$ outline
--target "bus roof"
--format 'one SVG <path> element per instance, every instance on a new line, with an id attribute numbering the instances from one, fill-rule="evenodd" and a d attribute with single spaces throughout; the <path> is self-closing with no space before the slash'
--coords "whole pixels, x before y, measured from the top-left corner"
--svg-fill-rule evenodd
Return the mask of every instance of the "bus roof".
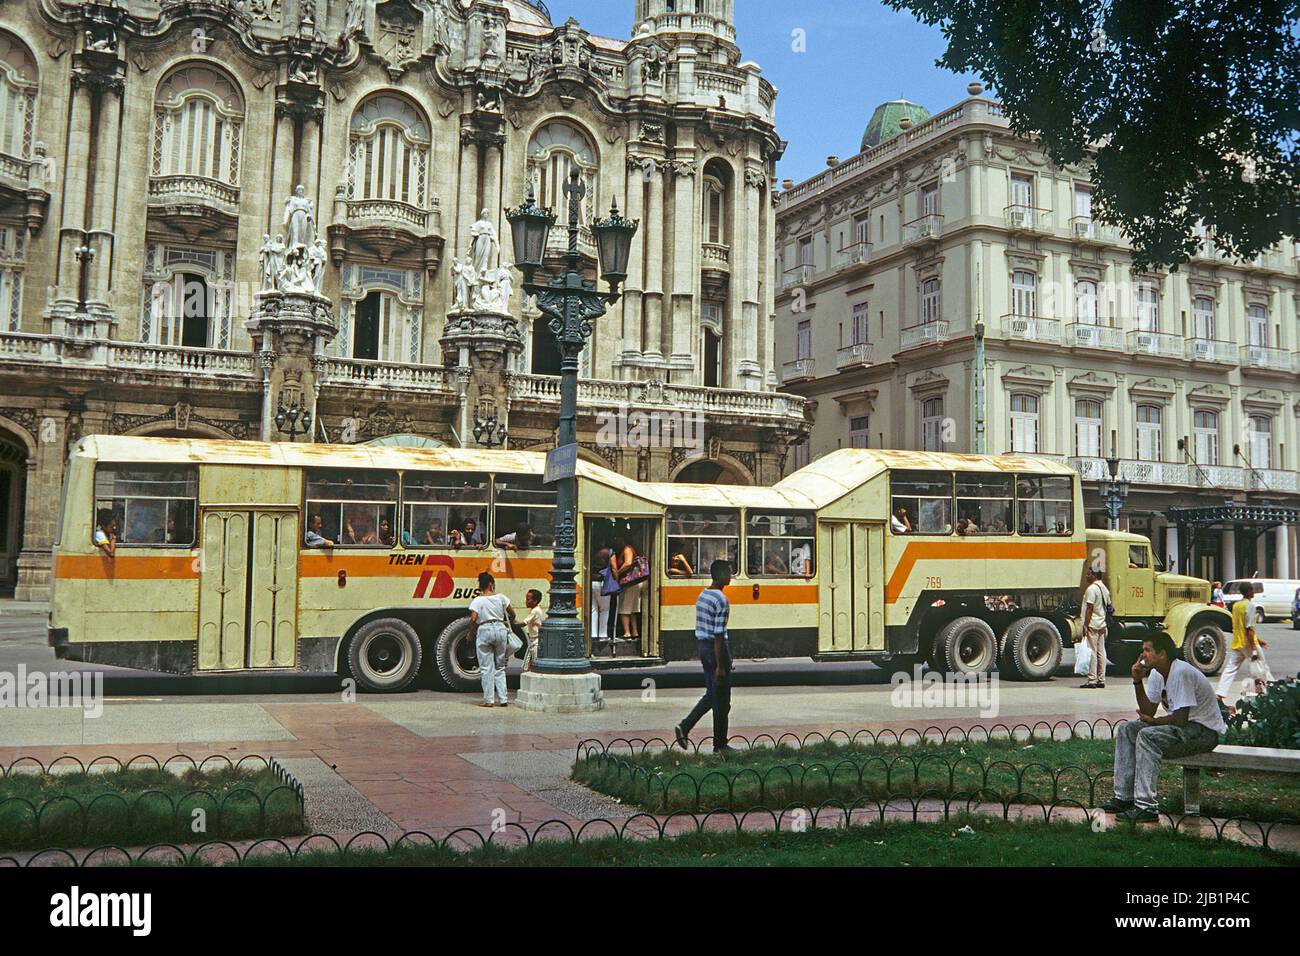
<path id="1" fill-rule="evenodd" d="M 578 474 L 626 493 L 664 506 L 781 509 L 814 509 L 826 506 L 890 469 L 913 469 L 1020 473 L 1070 476 L 1075 473 L 1064 463 L 1032 456 L 985 456 L 869 449 L 841 449 L 823 456 L 771 487 L 653 482 L 640 482 L 584 460 L 578 462 Z M 78 452 L 104 462 L 203 464 L 238 464 L 275 466 L 453 470 L 543 474 L 546 454 L 539 452 L 431 447 L 416 448 L 360 444 L 340 445 L 201 439 L 95 435 L 85 436 L 77 443 Z"/>

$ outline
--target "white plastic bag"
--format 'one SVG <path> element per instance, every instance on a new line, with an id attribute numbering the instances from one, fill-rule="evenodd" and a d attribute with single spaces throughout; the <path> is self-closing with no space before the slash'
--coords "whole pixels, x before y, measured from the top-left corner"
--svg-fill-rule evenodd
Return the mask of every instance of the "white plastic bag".
<path id="1" fill-rule="evenodd" d="M 1074 645 L 1075 658 L 1074 673 L 1083 676 L 1088 676 L 1092 668 L 1093 658 L 1093 651 L 1086 639 Z"/>
<path id="2" fill-rule="evenodd" d="M 1241 669 L 1245 676 L 1242 685 L 1242 693 L 1244 697 L 1256 696 L 1267 692 L 1267 685 L 1272 682 L 1274 678 L 1268 665 L 1262 648 L 1256 647 L 1256 657 L 1247 659 Z"/>

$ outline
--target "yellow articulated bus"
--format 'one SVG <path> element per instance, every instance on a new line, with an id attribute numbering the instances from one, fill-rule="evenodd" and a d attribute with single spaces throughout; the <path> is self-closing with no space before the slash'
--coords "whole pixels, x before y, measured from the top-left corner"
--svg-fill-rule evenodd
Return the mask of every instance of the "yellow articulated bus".
<path id="1" fill-rule="evenodd" d="M 401 691 L 424 669 L 450 690 L 479 686 L 467 615 L 479 572 L 490 570 L 517 607 L 529 589 L 548 590 L 556 491 L 543 482 L 544 454 L 526 452 L 90 436 L 77 443 L 67 468 L 54 561 L 49 639 L 59 658 L 181 674 L 324 673 L 351 676 L 366 691 Z M 733 564 L 730 630 L 734 656 L 864 660 L 905 667 L 925 659 L 935 668 L 968 673 L 992 670 L 1030 681 L 1048 679 L 1076 633 L 1084 561 L 1115 567 L 1116 648 L 1162 625 L 1187 646 L 1188 659 L 1210 672 L 1221 664 L 1226 614 L 1208 604 L 1208 582 L 1157 574 L 1146 538 L 1082 530 L 1078 474 L 1046 459 L 847 449 L 827 455 L 771 487 L 643 483 L 582 460 L 578 465 L 580 598 L 590 657 L 596 667 L 644 666 L 694 658 L 694 605 L 715 559 Z M 601 625 L 594 568 L 599 551 L 618 542 L 647 557 L 652 571 L 639 607 L 612 608 L 624 640 Z"/>

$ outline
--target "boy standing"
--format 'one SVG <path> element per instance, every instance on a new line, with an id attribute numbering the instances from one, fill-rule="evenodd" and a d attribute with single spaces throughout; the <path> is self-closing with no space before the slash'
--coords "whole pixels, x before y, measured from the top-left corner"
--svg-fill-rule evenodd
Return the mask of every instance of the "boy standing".
<path id="1" fill-rule="evenodd" d="M 715 560 L 710 567 L 712 582 L 697 599 L 695 632 L 698 652 L 705 676 L 706 687 L 704 695 L 683 721 L 674 730 L 676 741 L 683 749 L 688 749 L 690 731 L 706 712 L 713 710 L 714 753 L 726 754 L 735 751 L 728 744 L 728 721 L 731 697 L 730 677 L 732 666 L 728 643 L 727 626 L 729 614 L 729 602 L 723 591 L 731 580 L 731 567 L 725 560 Z"/>
<path id="2" fill-rule="evenodd" d="M 539 652 L 539 643 L 540 629 L 547 616 L 540 606 L 542 595 L 538 589 L 529 589 L 526 594 L 525 603 L 528 612 L 521 623 L 528 640 L 528 645 L 523 666 L 524 671 L 532 671 Z"/>

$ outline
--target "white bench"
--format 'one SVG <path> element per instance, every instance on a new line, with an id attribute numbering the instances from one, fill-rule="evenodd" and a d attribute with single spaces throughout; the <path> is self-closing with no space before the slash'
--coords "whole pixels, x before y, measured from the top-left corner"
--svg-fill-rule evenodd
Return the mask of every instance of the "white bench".
<path id="1" fill-rule="evenodd" d="M 1184 813 L 1190 815 L 1200 815 L 1200 773 L 1202 769 L 1248 770 L 1284 773 L 1300 773 L 1300 750 L 1240 746 L 1220 745 L 1210 752 L 1180 757 L 1167 758 L 1167 762 L 1182 765 L 1184 769 Z"/>

